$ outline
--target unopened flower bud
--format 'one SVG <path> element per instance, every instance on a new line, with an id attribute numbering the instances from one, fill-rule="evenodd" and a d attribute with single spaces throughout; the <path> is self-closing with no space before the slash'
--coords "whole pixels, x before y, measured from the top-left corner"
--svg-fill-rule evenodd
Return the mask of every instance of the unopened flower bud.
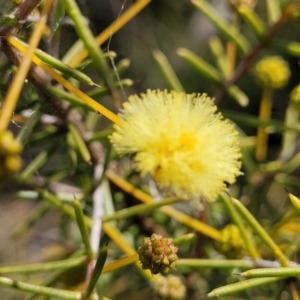
<path id="1" fill-rule="evenodd" d="M 15 140 L 13 135 L 10 131 L 0 132 L 0 171 L 1 169 L 0 176 L 0 180 L 4 180 L 8 178 L 10 175 L 19 171 L 22 165 L 22 163 L 21 159 L 19 155 L 22 150 L 22 146 L 19 142 Z"/>
<path id="2" fill-rule="evenodd" d="M 175 268 L 175 262 L 178 258 L 177 254 L 178 248 L 174 246 L 172 238 L 165 238 L 161 236 L 153 233 L 151 237 L 144 238 L 142 243 L 139 247 L 137 251 L 139 255 L 139 258 L 142 264 L 142 269 L 150 269 L 153 274 L 163 273 L 167 273 L 170 268 Z"/>
<path id="3" fill-rule="evenodd" d="M 161 276 L 159 278 L 155 283 L 154 289 L 154 293 L 157 300 L 183 300 L 185 297 L 186 292 L 186 288 L 182 281 L 179 277 L 172 275 L 168 275 L 167 277 Z"/>
<path id="4" fill-rule="evenodd" d="M 241 252 L 242 252 L 244 248 L 243 244 L 243 240 L 240 234 L 240 231 L 236 225 L 230 224 L 229 224 L 222 230 L 221 231 L 221 238 L 216 244 L 217 249 L 228 258 L 236 258 L 241 256 Z"/>
<path id="5" fill-rule="evenodd" d="M 259 83 L 265 87 L 275 89 L 279 89 L 285 86 L 287 83 L 291 74 L 289 68 L 288 63 L 279 56 L 267 56 L 257 63 L 254 69 L 254 74 Z"/>

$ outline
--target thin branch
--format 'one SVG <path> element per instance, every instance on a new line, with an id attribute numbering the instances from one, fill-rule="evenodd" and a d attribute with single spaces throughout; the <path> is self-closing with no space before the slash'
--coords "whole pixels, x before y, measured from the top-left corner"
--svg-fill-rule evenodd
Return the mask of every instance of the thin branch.
<path id="1" fill-rule="evenodd" d="M 214 97 L 216 105 L 223 99 L 223 98 L 228 87 L 237 82 L 239 78 L 247 72 L 253 61 L 263 49 L 265 49 L 270 43 L 272 39 L 277 32 L 285 23 L 291 19 L 293 15 L 300 7 L 300 3 L 299 1 L 296 3 L 294 3 L 289 6 L 282 15 L 280 19 L 270 28 L 265 37 L 250 53 L 246 55 L 236 68 L 232 76 L 227 79 L 224 84 L 224 88 L 218 90 Z"/>

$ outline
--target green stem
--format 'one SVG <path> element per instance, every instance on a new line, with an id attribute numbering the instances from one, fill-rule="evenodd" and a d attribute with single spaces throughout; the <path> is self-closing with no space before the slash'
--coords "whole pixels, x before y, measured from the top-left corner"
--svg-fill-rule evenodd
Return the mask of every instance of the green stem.
<path id="1" fill-rule="evenodd" d="M 241 237 L 244 241 L 245 246 L 245 250 L 247 250 L 252 258 L 255 259 L 259 258 L 260 256 L 249 234 L 244 225 L 240 216 L 237 212 L 235 207 L 232 203 L 229 198 L 222 195 L 220 197 L 231 217 L 233 221 L 239 229 L 240 231 Z"/>
<path id="2" fill-rule="evenodd" d="M 176 267 L 180 268 L 181 267 L 186 267 L 194 269 L 211 268 L 243 268 L 247 269 L 256 267 L 255 266 L 255 262 L 251 260 L 240 260 L 210 259 L 179 259 L 176 263 Z"/>
<path id="3" fill-rule="evenodd" d="M 264 87 L 263 93 L 260 105 L 259 117 L 261 121 L 266 121 L 270 120 L 271 116 L 273 101 L 273 90 L 270 88 Z M 267 155 L 268 143 L 268 134 L 265 127 L 259 127 L 257 132 L 256 155 L 257 160 L 261 161 L 265 159 Z"/>
<path id="4" fill-rule="evenodd" d="M 265 244 L 273 253 L 275 257 L 279 260 L 282 265 L 282 266 L 287 267 L 289 266 L 289 261 L 282 252 L 278 246 L 272 239 L 259 223 L 253 216 L 245 207 L 239 200 L 231 198 L 232 201 L 235 206 L 241 215 L 247 223 L 253 230 L 261 239 Z"/>
<path id="5" fill-rule="evenodd" d="M 157 50 L 153 51 L 153 55 L 159 67 L 159 68 L 170 87 L 172 89 L 176 91 L 183 92 L 184 92 L 184 89 L 174 71 L 167 58 L 161 51 Z"/>
<path id="6" fill-rule="evenodd" d="M 87 146 L 82 136 L 79 132 L 75 125 L 74 125 L 70 122 L 69 121 L 68 126 L 69 132 L 72 136 L 75 143 L 76 149 L 82 158 L 86 163 L 89 163 L 91 160 L 91 155 Z"/>
<path id="7" fill-rule="evenodd" d="M 94 83 L 90 77 L 76 69 L 74 69 L 63 63 L 59 60 L 43 51 L 37 48 L 34 52 L 36 56 L 40 58 L 42 61 L 55 69 L 59 71 L 65 76 L 73 78 L 85 84 L 93 86 L 95 84 Z M 27 44 L 22 41 L 18 39 L 18 42 L 28 49 L 28 44 Z"/>
<path id="8" fill-rule="evenodd" d="M 42 286 L 50 286 L 57 282 L 60 277 L 65 273 L 65 269 L 58 269 L 54 274 L 49 277 L 48 277 L 39 284 Z M 80 249 L 73 253 L 69 259 L 76 258 L 77 258 L 83 255 L 84 253 L 83 249 Z M 40 300 L 40 298 L 37 293 L 33 293 L 28 297 L 27 296 L 26 300 L 33 300 L 39 297 L 39 300 Z"/>
<path id="9" fill-rule="evenodd" d="M 84 243 L 88 259 L 91 260 L 94 258 L 94 257 L 90 242 L 89 237 L 88 229 L 85 221 L 83 212 L 79 200 L 75 199 L 73 203 L 76 216 L 77 223 L 80 230 L 81 235 L 83 243 Z"/>
<path id="10" fill-rule="evenodd" d="M 102 218 L 103 222 L 108 222 L 113 220 L 117 220 L 126 219 L 135 215 L 141 213 L 149 212 L 153 210 L 166 205 L 170 205 L 184 200 L 180 198 L 176 197 L 171 197 L 158 202 L 137 205 L 132 207 L 120 210 L 114 213 L 113 215 L 105 216 Z"/>
<path id="11" fill-rule="evenodd" d="M 41 197 L 48 201 L 54 205 L 62 210 L 62 211 L 73 219 L 76 219 L 76 216 L 74 210 L 70 205 L 63 202 L 55 196 L 47 191 L 39 190 Z M 85 216 L 84 215 L 85 222 L 89 229 L 90 228 L 92 227 L 92 221 L 89 217 Z"/>
<path id="12" fill-rule="evenodd" d="M 97 44 L 93 35 L 87 24 L 85 19 L 81 13 L 79 8 L 75 0 L 63 0 L 66 10 L 69 16 L 74 22 L 75 29 L 78 35 L 83 42 L 91 57 L 94 62 L 94 65 L 99 74 L 103 77 L 116 105 L 119 107 L 121 102 L 120 99 L 119 94 L 114 84 L 113 78 L 111 74 L 111 71 L 105 59 L 100 48 Z"/>
<path id="13" fill-rule="evenodd" d="M 219 297 L 231 294 L 236 293 L 264 285 L 275 282 L 279 280 L 279 278 L 270 277 L 272 278 L 266 277 L 268 278 L 256 278 L 243 281 L 223 286 L 224 287 L 217 288 L 207 294 L 205 298 L 210 298 Z"/>
<path id="14" fill-rule="evenodd" d="M 175 238 L 173 240 L 174 245 L 178 246 L 179 245 L 184 244 L 190 241 L 190 240 L 195 238 L 195 234 L 193 233 L 188 233 L 190 234 L 186 234 L 182 236 Z"/>
<path id="15" fill-rule="evenodd" d="M 82 257 L 75 258 L 71 258 L 66 260 L 50 262 L 46 263 L 38 263 L 25 265 L 15 266 L 4 267 L 0 267 L 0 273 L 1 275 L 8 274 L 24 274 L 35 273 L 51 271 L 56 270 L 63 270 L 78 266 L 82 264 L 86 261 L 86 257 L 84 256 L 80 256 Z"/>
<path id="16" fill-rule="evenodd" d="M 282 150 L 280 156 L 281 159 L 285 161 L 291 158 L 295 150 L 298 133 L 294 131 L 286 130 L 285 130 L 283 134 Z M 299 112 L 298 110 L 291 102 L 287 108 L 285 116 L 285 126 L 287 127 L 292 126 L 297 124 L 299 119 Z"/>
<path id="17" fill-rule="evenodd" d="M 16 140 L 21 141 L 19 142 L 25 143 L 29 137 L 31 137 L 32 132 L 37 123 L 40 121 L 41 114 L 40 111 L 41 104 L 36 104 L 33 108 L 34 113 L 27 120 L 18 133 L 16 137 Z"/>
<path id="18" fill-rule="evenodd" d="M 4 277 L 0 277 L 0 285 L 16 289 L 22 291 L 28 292 L 35 293 L 42 295 L 59 298 L 59 299 L 76 300 L 80 300 L 81 298 L 81 293 L 77 292 L 73 292 L 65 290 L 56 289 L 56 288 L 45 287 L 28 283 L 20 281 L 14 280 Z"/>
<path id="19" fill-rule="evenodd" d="M 19 179 L 24 182 L 29 182 L 33 174 L 45 164 L 54 153 L 56 150 L 57 152 L 58 145 L 56 142 L 49 150 L 45 150 L 39 153 L 34 159 L 22 172 L 19 176 Z"/>
<path id="20" fill-rule="evenodd" d="M 286 268 L 265 268 L 250 270 L 244 272 L 239 274 L 241 276 L 248 278 L 255 278 L 260 277 L 258 278 L 267 277 L 296 277 L 300 276 L 300 268 L 298 267 L 288 267 Z"/>
<path id="21" fill-rule="evenodd" d="M 94 289 L 101 274 L 107 257 L 108 248 L 109 247 L 105 246 L 104 247 L 100 249 L 99 257 L 98 258 L 94 269 L 89 283 L 85 293 L 84 294 L 85 298 L 88 299 L 91 295 Z"/>

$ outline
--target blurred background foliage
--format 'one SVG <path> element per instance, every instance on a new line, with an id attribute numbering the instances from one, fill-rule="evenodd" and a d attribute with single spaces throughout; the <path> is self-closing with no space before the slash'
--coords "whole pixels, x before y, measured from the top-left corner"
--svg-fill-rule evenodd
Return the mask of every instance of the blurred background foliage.
<path id="1" fill-rule="evenodd" d="M 115 84 L 121 79 L 132 79 L 120 93 L 123 102 L 129 95 L 143 92 L 147 89 L 171 89 L 154 58 L 153 51 L 159 50 L 166 56 L 185 91 L 189 93 L 206 93 L 217 100 L 220 111 L 235 123 L 241 134 L 244 173 L 230 189 L 230 195 L 240 200 L 266 230 L 281 250 L 293 261 L 298 263 L 300 242 L 299 237 L 300 226 L 299 215 L 289 199 L 286 189 L 294 195 L 300 195 L 299 175 L 299 127 L 298 108 L 293 106 L 296 117 L 289 126 L 294 126 L 295 130 L 286 131 L 287 109 L 291 106 L 290 93 L 300 82 L 299 47 L 292 53 L 286 49 L 287 42 L 300 42 L 299 2 L 290 0 L 257 1 L 255 11 L 264 23 L 267 31 L 275 24 L 270 21 L 270 5 L 276 3 L 283 13 L 290 5 L 298 5 L 294 16 L 278 27 L 270 43 L 261 48 L 235 83 L 247 96 L 249 103 L 243 106 L 223 91 L 222 87 L 178 55 L 178 48 L 187 48 L 215 68 L 219 67 L 210 45 L 212 37 L 218 36 L 224 47 L 230 47 L 227 38 L 188 0 L 177 1 L 153 0 L 136 16 L 102 45 L 103 53 L 114 51 L 117 56 L 113 59 L 106 58 Z M 98 187 L 99 179 L 94 180 L 96 163 L 86 158 L 76 139 L 76 128 L 72 130 L 66 121 L 66 111 L 53 103 L 50 91 L 38 92 L 30 79 L 25 82 L 9 127 L 23 144 L 22 171 L 0 184 L 0 265 L 4 266 L 53 261 L 68 258 L 82 247 L 82 239 L 76 222 L 53 205 L 53 201 L 47 201 L 46 191 L 56 194 L 60 200 L 72 205 L 74 195 L 81 198 L 84 212 L 88 217 L 93 215 L 93 194 Z M 234 222 L 225 200 L 199 206 L 196 202 L 174 204 L 179 211 L 216 229 L 221 238 L 214 238 L 202 231 L 198 232 L 159 210 L 141 213 L 114 223 L 131 249 L 137 249 L 144 236 L 151 236 L 152 232 L 175 238 L 191 233 L 196 235 L 179 245 L 178 257 L 216 260 L 225 259 L 240 259 L 250 255 L 236 230 L 225 226 Z M 292 72 L 287 85 L 273 92 L 272 116 L 267 128 L 269 135 L 267 157 L 259 161 L 255 156 L 257 127 L 262 124 L 259 114 L 261 100 L 264 89 L 253 76 L 255 63 L 268 55 L 280 55 L 287 63 Z M 108 139 L 111 129 L 111 122 L 87 108 L 72 104 L 81 117 L 87 129 L 94 134 L 92 140 L 100 142 L 106 154 L 99 159 L 132 184 L 148 194 L 152 192 L 148 178 L 141 178 L 132 168 L 129 157 L 119 158 L 113 151 Z M 102 275 L 97 286 L 99 292 L 111 299 L 154 299 L 151 280 L 141 275 L 132 263 L 121 269 Z M 194 269 L 187 266 L 178 266 L 172 273 L 181 277 L 187 289 L 186 299 L 197 299 L 216 288 L 239 281 L 236 275 L 242 268 L 233 264 L 226 268 L 213 267 L 209 266 Z M 97 35 L 118 18 L 123 11 L 133 5 L 134 1 L 114 0 L 105 1 L 79 0 L 78 4 L 93 34 Z M 61 60 L 78 38 L 72 21 L 63 10 L 46 29 L 39 48 Z M 243 291 L 232 296 L 225 296 L 220 299 L 300 299 L 299 284 L 287 279 L 248 291 Z M 264 37 L 259 39 L 250 25 L 237 15 L 236 10 L 229 6 L 228 1 L 207 1 L 219 14 L 247 38 L 251 48 L 264 43 Z M 104 197 L 111 207 L 104 209 L 110 213 L 139 204 L 136 195 L 126 191 L 110 178 L 103 180 Z M 85 267 L 78 266 L 63 273 L 53 285 L 60 288 L 82 290 L 85 277 Z M 2 52 L 0 56 L 1 83 L 0 98 L 1 104 L 17 69 Z M 261 258 L 272 261 L 278 259 L 253 232 L 249 225 L 248 229 Z M 38 18 L 33 12 L 17 33 L 18 38 L 26 42 Z M 30 299 L 22 292 L 0 286 L 1 299 Z M 98 85 L 106 86 L 93 64 L 79 68 Z M 116 113 L 118 109 L 106 91 L 91 97 Z M 49 277 L 48 273 L 35 275 L 12 275 L 19 280 L 39 284 Z M 12 1 L 0 0 L 3 27 L 8 26 L 4 17 L 18 6 Z M 108 263 L 125 256 L 114 241 L 109 243 Z M 68 79 L 86 93 L 92 93 L 96 87 L 76 82 L 73 78 Z M 235 67 L 244 62 L 247 54 L 237 51 Z M 293 133 L 286 150 L 289 154 L 283 155 L 286 132 Z M 124 70 L 120 72 L 120 64 L 126 60 Z M 78 140 L 91 140 L 86 136 Z M 55 7 L 59 9 L 62 3 L 58 3 Z"/>

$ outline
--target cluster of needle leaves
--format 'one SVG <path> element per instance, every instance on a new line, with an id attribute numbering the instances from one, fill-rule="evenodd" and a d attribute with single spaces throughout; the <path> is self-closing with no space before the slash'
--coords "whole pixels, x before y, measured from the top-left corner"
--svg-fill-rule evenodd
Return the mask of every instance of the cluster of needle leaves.
<path id="1" fill-rule="evenodd" d="M 149 30 L 145 21 L 151 11 L 157 14 L 156 5 L 148 0 L 137 0 L 126 5 L 117 19 L 97 36 L 93 34 L 88 16 L 82 13 L 75 0 L 17 0 L 4 3 L 0 21 L 1 50 L 0 63 L 1 76 L 0 139 L 9 131 L 13 131 L 15 140 L 22 145 L 22 167 L 12 176 L 1 178 L 0 195 L 0 299 L 185 299 L 213 298 L 226 299 L 300 299 L 300 264 L 299 259 L 300 201 L 297 197 L 300 193 L 299 168 L 300 96 L 295 89 L 300 82 L 299 70 L 300 48 L 299 32 L 300 2 L 296 0 L 224 1 L 190 0 L 184 13 L 195 20 L 189 31 L 211 55 L 191 50 L 180 44 L 180 22 L 186 21 L 180 14 L 180 1 L 159 6 L 167 11 L 156 16 L 161 22 L 173 27 L 172 34 L 178 41 L 177 58 L 154 47 L 153 55 L 144 62 L 137 60 L 140 67 L 155 64 L 156 71 L 148 70 L 147 84 L 152 88 L 160 77 L 160 87 L 181 92 L 209 93 L 224 116 L 232 121 L 239 132 L 242 155 L 242 177 L 213 203 L 167 197 L 160 193 L 151 178 L 141 176 L 134 169 L 130 157 L 119 157 L 114 151 L 109 141 L 118 113 L 128 94 L 143 92 L 132 79 L 123 78 L 124 72 L 130 70 L 130 61 L 126 58 L 119 59 L 112 46 L 103 52 L 101 46 L 144 9 L 145 20 L 139 19 L 136 24 L 141 32 Z M 164 287 L 161 283 L 162 276 L 143 269 L 136 251 L 145 237 L 154 234 L 172 239 L 178 248 L 176 266 L 169 272 L 180 279 L 182 293 L 160 294 L 159 285 L 165 291 L 175 286 Z M 290 70 L 289 82 L 278 90 L 269 86 L 261 86 L 254 78 L 255 64 L 266 56 L 279 56 L 288 63 Z M 197 24 L 210 24 L 210 37 Z M 76 36 L 77 41 L 68 46 L 69 36 Z M 158 48 L 170 40 L 157 39 Z M 124 38 L 122 48 L 126 54 L 128 44 Z M 177 22 L 173 24 L 171 15 L 176 13 Z"/>

